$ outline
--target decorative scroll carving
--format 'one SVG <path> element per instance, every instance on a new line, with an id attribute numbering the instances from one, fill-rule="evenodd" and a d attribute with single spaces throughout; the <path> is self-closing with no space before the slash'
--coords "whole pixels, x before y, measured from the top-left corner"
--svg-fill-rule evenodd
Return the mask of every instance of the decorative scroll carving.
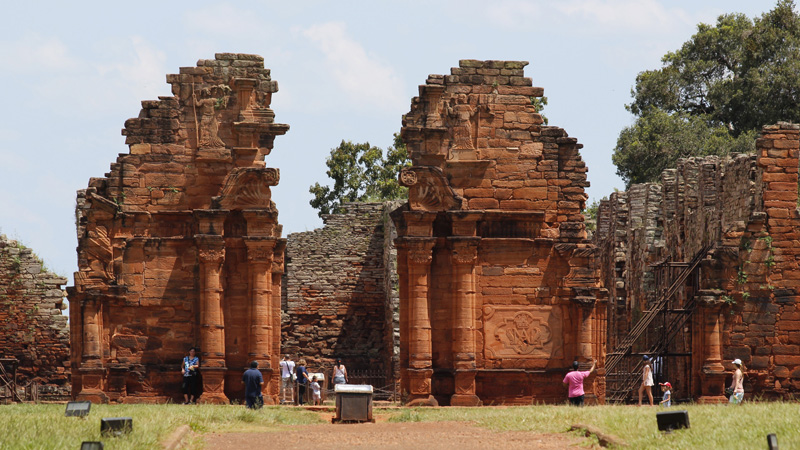
<path id="1" fill-rule="evenodd" d="M 477 260 L 477 253 L 478 243 L 473 240 L 469 241 L 453 241 L 452 248 L 451 259 L 454 264 L 469 264 L 474 265 Z"/>
<path id="2" fill-rule="evenodd" d="M 432 241 L 409 241 L 408 246 L 408 254 L 409 260 L 418 265 L 426 265 L 432 263 L 432 250 L 435 242 L 431 240 Z"/>
<path id="3" fill-rule="evenodd" d="M 560 357 L 562 346 L 562 322 L 560 309 L 555 306 L 539 306 L 531 307 L 496 305 L 485 305 L 484 310 L 484 334 L 487 338 L 485 344 L 485 353 L 487 358 L 494 359 L 506 359 L 517 358 L 530 359 L 535 365 L 537 360 L 546 364 L 547 360 L 552 357 Z"/>
<path id="4" fill-rule="evenodd" d="M 225 248 L 201 248 L 198 252 L 199 258 L 202 263 L 214 263 L 221 264 L 225 257 Z"/>
<path id="5" fill-rule="evenodd" d="M 427 166 L 415 166 L 402 170 L 400 177 L 400 181 L 403 186 L 409 187 L 409 203 L 411 210 L 433 211 L 450 210 L 461 210 L 463 198 L 457 195 L 449 185 L 441 169 L 437 167 Z"/>
<path id="6" fill-rule="evenodd" d="M 85 247 L 86 254 L 90 269 L 92 273 L 102 273 L 105 279 L 110 279 L 113 277 L 112 262 L 112 248 L 110 238 L 106 227 L 102 226 L 98 226 L 88 232 L 88 243 Z"/>
<path id="7" fill-rule="evenodd" d="M 271 199 L 271 192 L 270 187 L 278 184 L 280 176 L 278 168 L 251 168 L 238 168 L 233 170 L 226 180 L 220 196 L 213 198 L 211 205 L 215 208 L 232 210 L 243 209 L 274 209 Z"/>

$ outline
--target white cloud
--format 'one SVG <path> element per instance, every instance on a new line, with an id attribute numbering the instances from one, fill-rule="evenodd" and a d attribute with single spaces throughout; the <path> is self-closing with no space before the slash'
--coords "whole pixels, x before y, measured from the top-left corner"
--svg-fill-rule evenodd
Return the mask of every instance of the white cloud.
<path id="1" fill-rule="evenodd" d="M 342 90 L 349 94 L 348 98 L 359 106 L 367 106 L 376 107 L 382 110 L 401 110 L 407 107 L 407 101 L 404 97 L 403 84 L 400 78 L 391 67 L 383 64 L 367 53 L 361 44 L 348 36 L 345 25 L 336 21 L 313 26 L 302 31 L 303 35 L 319 48 L 325 56 L 327 69 Z"/>
<path id="2" fill-rule="evenodd" d="M 128 50 L 118 53 L 122 56 L 121 60 L 97 62 L 92 65 L 100 77 L 111 81 L 112 89 L 121 89 L 131 94 L 126 96 L 142 99 L 154 99 L 152 92 L 166 91 L 165 74 L 167 73 L 165 68 L 166 56 L 163 52 L 156 49 L 139 36 L 134 36 L 127 39 Z M 166 92 L 161 95 L 170 95 Z"/>
<path id="3" fill-rule="evenodd" d="M 270 36 L 270 28 L 262 19 L 267 11 L 252 11 L 239 8 L 228 3 L 220 3 L 204 8 L 194 9 L 187 12 L 183 18 L 187 30 L 199 33 L 204 36 L 234 36 L 242 40 L 249 40 L 253 39 L 262 40 Z M 216 49 L 216 52 L 240 52 L 234 49 Z"/>
<path id="4" fill-rule="evenodd" d="M 615 32 L 668 32 L 678 24 L 694 23 L 682 9 L 676 8 L 666 8 L 659 2 L 655 0 L 575 0 L 555 3 L 556 10 L 570 16 L 580 16 L 599 26 Z"/>
<path id="5" fill-rule="evenodd" d="M 60 71 L 74 69 L 78 64 L 76 58 L 70 55 L 67 47 L 60 39 L 50 36 L 46 37 L 35 33 L 29 33 L 15 41 L 0 42 L 0 59 L 10 63 L 4 65 L 4 71 L 9 71 L 21 73 L 28 73 L 46 70 L 56 70 Z"/>

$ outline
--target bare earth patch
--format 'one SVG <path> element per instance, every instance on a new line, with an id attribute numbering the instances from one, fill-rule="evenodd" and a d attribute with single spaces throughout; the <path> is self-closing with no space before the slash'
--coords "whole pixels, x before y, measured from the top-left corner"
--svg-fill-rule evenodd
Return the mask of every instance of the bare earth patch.
<path id="1" fill-rule="evenodd" d="M 399 423 L 379 422 L 358 424 L 330 424 L 295 426 L 287 426 L 276 432 L 208 433 L 204 435 L 207 449 L 219 450 L 228 449 L 240 450 L 285 447 L 290 448 L 299 445 L 305 447 L 330 444 L 337 448 L 360 449 L 406 449 L 411 446 L 428 449 L 453 449 L 464 450 L 494 448 L 513 449 L 562 449 L 582 444 L 585 440 L 566 434 L 547 434 L 528 432 L 496 432 L 464 422 L 409 422 Z"/>

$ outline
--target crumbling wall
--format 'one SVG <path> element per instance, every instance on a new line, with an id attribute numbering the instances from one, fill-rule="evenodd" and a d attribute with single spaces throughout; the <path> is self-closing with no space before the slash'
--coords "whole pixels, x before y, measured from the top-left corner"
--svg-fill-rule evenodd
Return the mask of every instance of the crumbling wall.
<path id="1" fill-rule="evenodd" d="M 39 383 L 41 394 L 68 395 L 70 387 L 69 352 L 69 331 L 66 317 L 61 313 L 65 307 L 63 286 L 68 280 L 45 269 L 42 263 L 31 250 L 14 240 L 10 240 L 4 235 L 0 235 L 0 358 L 18 359 L 17 382 L 22 387 L 33 381 Z"/>
<path id="2" fill-rule="evenodd" d="M 677 295 L 697 295 L 698 307 L 691 321 L 691 332 L 679 334 L 677 339 L 685 339 L 692 349 L 692 397 L 712 401 L 721 398 L 723 381 L 732 367 L 730 361 L 739 357 L 748 368 L 745 391 L 769 397 L 796 394 L 800 387 L 800 317 L 796 310 L 800 280 L 800 244 L 800 216 L 797 209 L 798 169 L 798 125 L 782 124 L 764 127 L 756 144 L 757 154 L 720 158 L 716 156 L 679 160 L 677 168 L 663 171 L 660 184 L 634 185 L 626 193 L 616 193 L 600 204 L 595 242 L 602 251 L 602 276 L 612 300 L 609 312 L 609 349 L 625 335 L 637 319 L 636 308 L 644 309 L 657 293 L 647 281 L 652 275 L 654 262 L 687 262 L 707 244 L 715 245 L 700 267 L 695 294 L 687 287 Z M 619 304 L 625 298 L 632 306 L 622 310 Z M 643 191 L 648 192 L 645 208 L 642 204 Z M 655 339 L 652 333 L 646 339 Z"/>
<path id="3" fill-rule="evenodd" d="M 398 326 L 395 314 L 397 309 L 396 254 L 391 239 L 395 232 L 386 212 L 392 209 L 393 203 L 346 203 L 343 213 L 323 216 L 324 227 L 312 231 L 288 234 L 282 300 L 283 309 L 282 352 L 291 354 L 296 359 L 305 358 L 310 369 L 328 371 L 336 358 L 342 358 L 349 371 L 370 370 L 384 375 L 388 382 L 394 379 Z"/>
<path id="4" fill-rule="evenodd" d="M 185 67 L 166 77 L 174 95 L 142 102 L 138 117 L 126 120 L 122 133 L 130 153 L 121 153 L 104 177 L 90 179 L 88 188 L 78 193 L 78 270 L 75 274 L 75 286 L 69 290 L 72 344 L 73 391 L 77 397 L 93 401 L 160 402 L 180 399 L 180 362 L 190 346 L 200 347 L 203 401 L 224 403 L 245 396 L 240 375 L 252 360 L 258 360 L 265 379 L 264 396 L 266 403 L 277 401 L 280 324 L 279 296 L 285 243 L 275 203 L 271 199 L 271 187 L 279 184 L 279 169 L 266 167 L 265 157 L 272 151 L 275 137 L 288 132 L 288 125 L 276 123 L 270 100 L 279 88 L 259 55 L 217 53 L 213 59 L 199 60 L 195 67 Z"/>

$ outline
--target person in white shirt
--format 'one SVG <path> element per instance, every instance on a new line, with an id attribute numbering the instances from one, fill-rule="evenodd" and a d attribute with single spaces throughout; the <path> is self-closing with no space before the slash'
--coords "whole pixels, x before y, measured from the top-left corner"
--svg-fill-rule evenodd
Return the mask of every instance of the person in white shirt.
<path id="1" fill-rule="evenodd" d="M 314 406 L 322 405 L 321 396 L 321 388 L 315 375 L 312 379 L 311 387 L 312 391 L 312 396 Z"/>
<path id="2" fill-rule="evenodd" d="M 286 403 L 294 403 L 294 393 L 293 378 L 295 371 L 295 364 L 287 353 L 281 363 L 280 361 L 281 376 L 280 394 L 281 404 Z M 287 399 L 287 393 L 288 395 L 288 402 Z"/>

